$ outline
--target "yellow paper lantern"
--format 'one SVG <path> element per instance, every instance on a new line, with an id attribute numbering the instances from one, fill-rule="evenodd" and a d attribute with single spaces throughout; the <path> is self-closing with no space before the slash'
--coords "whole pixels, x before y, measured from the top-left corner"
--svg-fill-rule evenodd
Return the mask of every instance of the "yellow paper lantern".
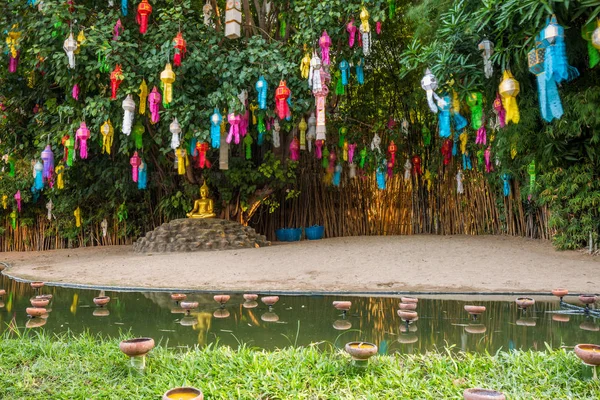
<path id="1" fill-rule="evenodd" d="M 499 92 L 502 98 L 503 107 L 506 111 L 506 122 L 512 122 L 516 124 L 519 123 L 520 116 L 516 98 L 520 91 L 520 83 L 515 79 L 510 71 L 505 70 L 503 74 L 503 79 L 499 86 Z"/>

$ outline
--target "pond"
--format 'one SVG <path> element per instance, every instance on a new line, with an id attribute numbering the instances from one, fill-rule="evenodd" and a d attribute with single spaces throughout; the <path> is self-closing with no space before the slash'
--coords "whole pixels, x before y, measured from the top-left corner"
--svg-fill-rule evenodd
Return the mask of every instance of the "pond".
<path id="1" fill-rule="evenodd" d="M 518 309 L 512 296 L 461 296 L 435 295 L 419 296 L 418 309 L 419 318 L 405 333 L 405 326 L 396 313 L 401 296 L 362 297 L 345 295 L 335 296 L 297 295 L 280 297 L 270 314 L 267 306 L 259 301 L 255 308 L 245 308 L 242 293 L 233 294 L 222 312 L 210 293 L 188 293 L 188 300 L 199 301 L 199 306 L 188 318 L 166 292 L 125 292 L 105 291 L 112 301 L 102 310 L 94 305 L 93 298 L 100 295 L 100 291 L 46 286 L 38 292 L 28 284 L 18 282 L 1 275 L 0 287 L 7 291 L 0 305 L 0 333 L 9 329 L 27 330 L 26 325 L 29 320 L 25 311 L 30 305 L 30 298 L 39 293 L 54 295 L 48 307 L 51 311 L 44 325 L 35 329 L 51 333 L 88 331 L 110 337 L 119 336 L 121 332 L 129 332 L 133 336 L 148 336 L 171 347 L 199 344 L 203 346 L 213 343 L 235 347 L 242 343 L 267 350 L 290 346 L 304 346 L 314 343 L 329 343 L 340 348 L 349 341 L 362 340 L 378 344 L 382 353 L 421 353 L 451 345 L 457 350 L 493 353 L 500 349 L 526 349 L 545 350 L 545 343 L 554 348 L 598 341 L 599 322 L 591 316 L 558 314 L 551 312 L 562 309 L 557 298 L 537 296 L 535 306 L 525 311 Z M 476 322 L 463 310 L 466 304 L 484 305 L 488 309 Z M 345 318 L 331 305 L 334 300 L 351 300 L 353 306 Z M 577 296 L 564 298 L 569 303 L 578 304 Z"/>

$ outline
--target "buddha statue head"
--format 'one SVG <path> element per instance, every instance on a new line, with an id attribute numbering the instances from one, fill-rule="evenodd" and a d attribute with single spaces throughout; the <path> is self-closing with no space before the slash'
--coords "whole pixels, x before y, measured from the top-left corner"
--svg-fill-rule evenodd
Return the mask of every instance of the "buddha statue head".
<path id="1" fill-rule="evenodd" d="M 208 197 L 209 193 L 209 188 L 206 184 L 206 181 L 204 181 L 204 182 L 200 189 L 200 195 L 202 199 L 206 199 Z"/>

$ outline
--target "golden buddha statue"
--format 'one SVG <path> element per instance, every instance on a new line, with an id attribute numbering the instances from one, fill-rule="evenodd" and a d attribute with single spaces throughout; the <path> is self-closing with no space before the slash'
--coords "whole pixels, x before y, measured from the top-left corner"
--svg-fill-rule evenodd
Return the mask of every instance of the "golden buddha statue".
<path id="1" fill-rule="evenodd" d="M 208 198 L 209 193 L 209 189 L 205 181 L 200 190 L 200 199 L 195 200 L 193 210 L 189 213 L 186 214 L 188 218 L 213 218 L 217 216 L 214 212 L 214 204 L 212 199 Z"/>

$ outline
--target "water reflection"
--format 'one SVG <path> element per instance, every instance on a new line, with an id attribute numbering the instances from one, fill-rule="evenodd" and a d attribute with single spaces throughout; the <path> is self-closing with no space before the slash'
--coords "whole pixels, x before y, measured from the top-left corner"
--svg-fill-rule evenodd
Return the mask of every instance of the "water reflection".
<path id="1" fill-rule="evenodd" d="M 130 330 L 133 337 L 151 337 L 170 346 L 218 343 L 235 347 L 240 343 L 267 349 L 324 342 L 328 342 L 339 348 L 349 341 L 367 341 L 377 344 L 380 352 L 419 353 L 446 346 L 473 352 L 494 352 L 500 349 L 545 349 L 544 341 L 553 347 L 597 342 L 598 322 L 592 316 L 555 314 L 545 312 L 559 309 L 558 299 L 536 298 L 535 305 L 524 310 L 518 309 L 513 298 L 505 298 L 502 302 L 493 297 L 463 298 L 456 301 L 437 296 L 420 297 L 418 304 L 419 319 L 407 325 L 397 315 L 400 300 L 396 297 L 303 296 L 281 296 L 274 306 L 269 307 L 264 301 L 244 300 L 242 294 L 233 294 L 227 303 L 216 302 L 211 294 L 188 294 L 186 301 L 199 303 L 188 313 L 167 293 L 105 292 L 58 288 L 48 286 L 35 290 L 29 285 L 21 284 L 1 276 L 0 287 L 6 290 L 0 309 L 0 331 L 34 328 L 52 333 L 71 331 L 75 333 L 87 331 L 113 337 Z M 28 319 L 25 309 L 30 306 L 30 298 L 38 295 L 53 295 L 45 318 Z M 475 303 L 487 308 L 475 321 L 465 310 L 463 306 Z M 352 307 L 345 315 L 331 305 L 334 300 L 352 300 Z M 94 305 L 94 297 L 109 296 L 111 301 L 102 308 Z M 567 301 L 578 304 L 577 297 L 566 297 Z"/>

